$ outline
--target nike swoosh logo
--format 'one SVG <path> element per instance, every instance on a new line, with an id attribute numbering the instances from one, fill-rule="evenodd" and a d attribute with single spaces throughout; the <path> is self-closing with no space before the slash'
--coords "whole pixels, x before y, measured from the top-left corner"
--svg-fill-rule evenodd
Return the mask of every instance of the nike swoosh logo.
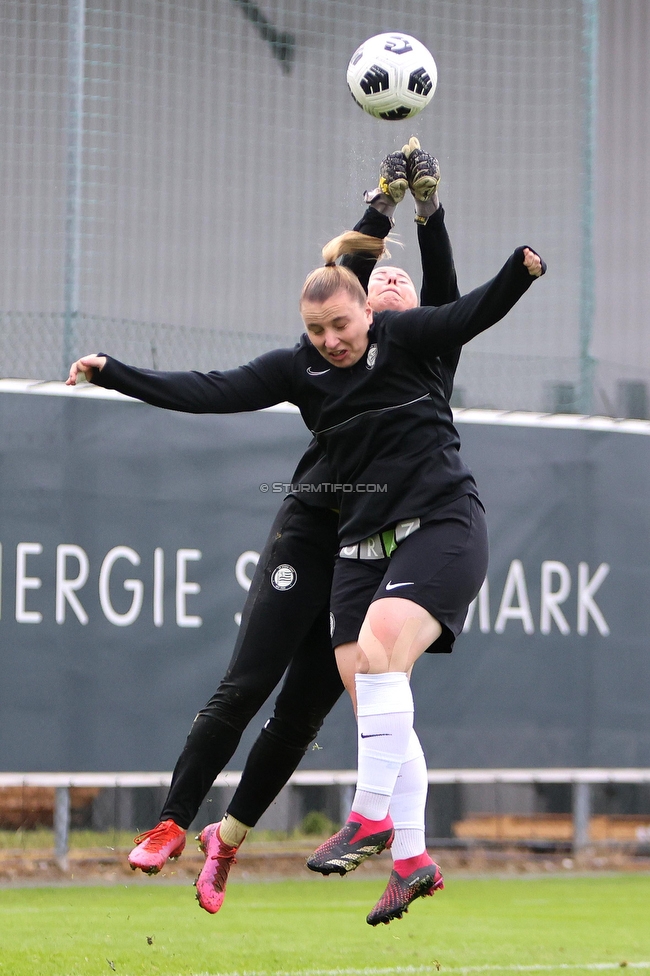
<path id="1" fill-rule="evenodd" d="M 391 736 L 392 734 L 391 733 L 387 733 L 367 734 L 361 733 L 361 738 L 376 737 Z"/>
<path id="2" fill-rule="evenodd" d="M 315 371 L 310 367 L 308 367 L 306 371 L 309 375 L 316 376 L 322 375 L 330 371 L 330 369 L 329 368 L 321 371 Z"/>
<path id="3" fill-rule="evenodd" d="M 396 583 L 388 582 L 385 586 L 386 591 L 396 588 L 410 585 L 414 585 L 414 582 L 400 582 Z"/>

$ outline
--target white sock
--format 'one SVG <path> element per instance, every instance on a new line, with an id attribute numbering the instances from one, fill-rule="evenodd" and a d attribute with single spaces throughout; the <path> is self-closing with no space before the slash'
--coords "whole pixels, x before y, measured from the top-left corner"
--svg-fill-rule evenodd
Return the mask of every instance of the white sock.
<path id="1" fill-rule="evenodd" d="M 387 816 L 390 800 L 403 760 L 408 748 L 413 725 L 413 699 L 406 672 L 392 672 L 383 674 L 355 674 L 358 729 L 358 772 L 357 789 L 352 806 L 353 810 L 372 820 L 382 820 Z"/>
<path id="2" fill-rule="evenodd" d="M 389 810 L 395 829 L 395 837 L 391 850 L 393 860 L 399 860 L 419 855 L 425 851 L 425 813 L 428 788 L 428 782 L 426 761 L 417 734 L 412 730 L 407 753 L 401 767 L 390 803 Z"/>

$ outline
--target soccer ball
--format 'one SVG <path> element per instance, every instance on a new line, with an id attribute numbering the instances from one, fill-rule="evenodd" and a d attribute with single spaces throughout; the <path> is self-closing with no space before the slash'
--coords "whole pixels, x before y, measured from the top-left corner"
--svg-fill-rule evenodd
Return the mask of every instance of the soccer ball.
<path id="1" fill-rule="evenodd" d="M 347 69 L 347 83 L 352 96 L 358 105 L 374 117 L 386 120 L 402 120 L 416 115 L 427 105 L 435 92 L 437 81 L 437 68 L 433 57 L 426 47 L 416 39 L 406 34 L 396 32 L 376 35 L 364 42 L 353 54 Z"/>

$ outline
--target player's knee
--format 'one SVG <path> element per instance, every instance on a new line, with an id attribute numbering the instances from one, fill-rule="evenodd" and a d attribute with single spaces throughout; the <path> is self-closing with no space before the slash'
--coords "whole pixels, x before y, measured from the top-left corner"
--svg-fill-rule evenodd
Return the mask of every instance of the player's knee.
<path id="1" fill-rule="evenodd" d="M 222 683 L 215 694 L 205 706 L 199 712 L 197 718 L 201 717 L 215 719 L 226 724 L 239 731 L 243 731 L 264 702 L 265 698 L 244 687 L 232 684 Z"/>
<path id="2" fill-rule="evenodd" d="M 185 743 L 185 751 L 190 753 L 208 756 L 212 754 L 216 744 L 223 735 L 225 723 L 215 715 L 202 710 L 195 717 Z"/>
<path id="3" fill-rule="evenodd" d="M 359 638 L 360 653 L 367 661 L 368 666 L 366 670 L 371 672 L 389 670 L 393 650 L 402 632 L 405 622 L 401 614 L 396 614 L 389 611 L 378 602 L 370 605 Z"/>
<path id="4" fill-rule="evenodd" d="M 264 734 L 279 741 L 286 747 L 298 750 L 303 754 L 311 743 L 316 737 L 322 724 L 322 720 L 310 719 L 306 716 L 287 718 L 289 717 L 279 717 L 274 715 L 266 724 L 263 730 Z"/>
<path id="5" fill-rule="evenodd" d="M 427 611 L 410 601 L 400 600 L 379 600 L 370 606 L 360 634 L 359 644 L 367 659 L 370 672 L 395 671 L 408 671 L 418 656 L 440 635 L 441 629 L 440 624 Z"/>

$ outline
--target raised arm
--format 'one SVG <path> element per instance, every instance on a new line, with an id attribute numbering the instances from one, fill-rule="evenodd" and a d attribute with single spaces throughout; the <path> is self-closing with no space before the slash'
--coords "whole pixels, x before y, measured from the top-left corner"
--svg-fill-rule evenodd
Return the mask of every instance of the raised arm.
<path id="1" fill-rule="evenodd" d="M 422 149 L 417 137 L 411 137 L 404 149 L 409 188 L 415 204 L 415 218 L 422 269 L 422 284 L 419 303 L 423 306 L 440 306 L 456 300 L 461 296 L 458 288 L 451 244 L 444 220 L 444 211 L 439 201 L 438 190 L 441 177 L 439 163 L 435 156 Z"/>
<path id="2" fill-rule="evenodd" d="M 463 345 L 504 317 L 528 289 L 535 279 L 546 271 L 546 266 L 539 256 L 530 248 L 518 247 L 497 275 L 493 279 L 454 302 L 440 307 L 421 307 L 403 312 L 389 313 L 388 328 L 392 337 L 415 353 L 427 359 L 442 355 L 458 346 Z"/>
<path id="3" fill-rule="evenodd" d="M 444 221 L 444 209 L 440 206 L 426 222 L 417 224 L 417 232 L 422 268 L 422 284 L 419 303 L 423 306 L 440 306 L 456 301 L 460 296 L 451 243 Z"/>
<path id="4" fill-rule="evenodd" d="M 420 296 L 420 306 L 441 306 L 457 300 L 460 296 L 451 243 L 444 219 L 444 209 L 437 203 L 435 211 L 424 220 L 416 220 L 417 232 L 422 268 L 422 284 Z M 440 356 L 442 371 L 442 380 L 447 400 L 451 399 L 455 375 L 462 351 L 462 345 L 457 345 Z M 427 206 L 425 202 L 421 207 Z"/>
<path id="5" fill-rule="evenodd" d="M 293 350 L 285 349 L 264 354 L 248 364 L 231 370 L 203 373 L 196 371 L 170 372 L 149 370 L 126 365 L 113 358 L 101 355 L 85 357 L 73 364 L 67 383 L 74 386 L 79 372 L 83 372 L 90 381 L 103 388 L 115 390 L 155 406 L 190 413 L 231 413 L 257 410 L 290 399 L 292 395 L 291 370 Z"/>

